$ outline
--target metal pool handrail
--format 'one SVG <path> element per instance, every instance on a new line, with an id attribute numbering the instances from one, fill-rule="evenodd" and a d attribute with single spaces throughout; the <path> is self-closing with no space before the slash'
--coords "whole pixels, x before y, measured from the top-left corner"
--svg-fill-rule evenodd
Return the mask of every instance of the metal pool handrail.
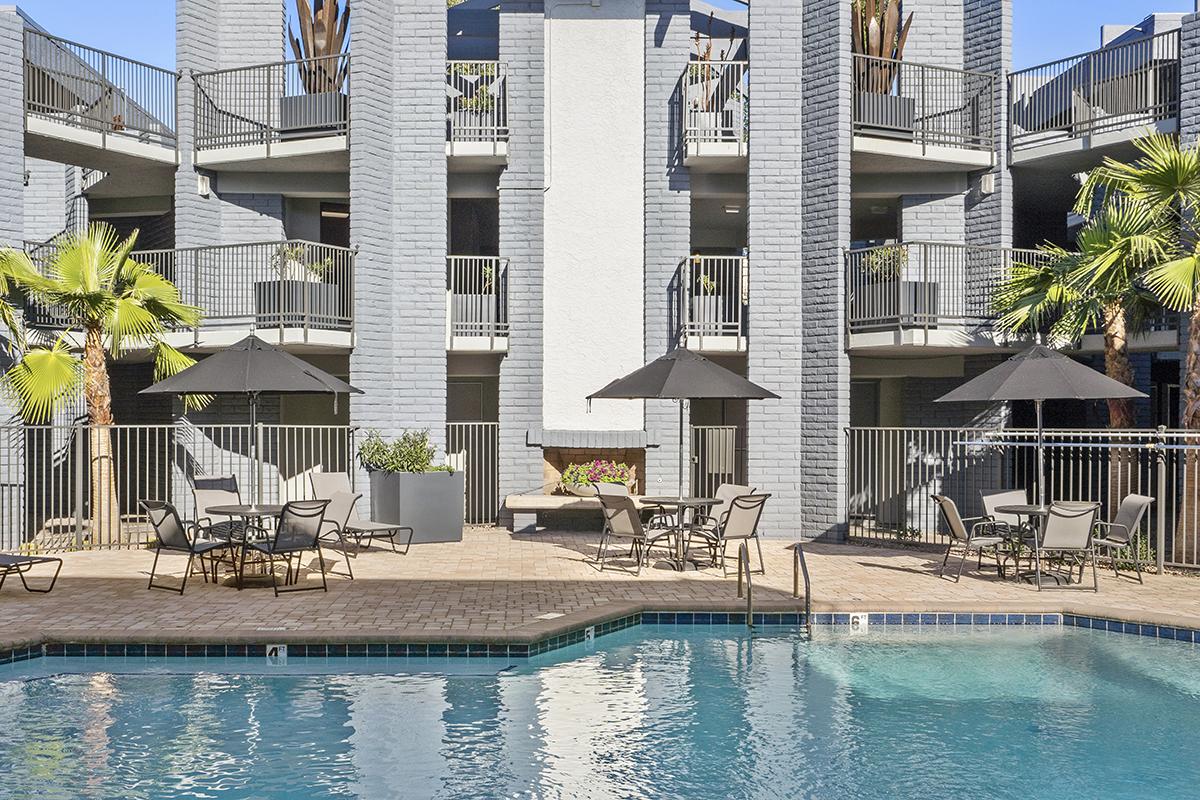
<path id="1" fill-rule="evenodd" d="M 803 576 L 804 590 L 806 631 L 811 640 L 812 634 L 811 585 L 805 557 L 801 543 L 797 541 L 792 548 L 794 552 L 793 567 L 793 597 L 799 599 L 800 579 Z"/>

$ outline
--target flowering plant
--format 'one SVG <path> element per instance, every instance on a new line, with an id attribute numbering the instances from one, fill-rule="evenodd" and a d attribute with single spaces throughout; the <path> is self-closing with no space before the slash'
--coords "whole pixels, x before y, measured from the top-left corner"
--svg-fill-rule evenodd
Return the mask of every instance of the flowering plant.
<path id="1" fill-rule="evenodd" d="M 593 483 L 606 483 L 627 484 L 631 482 L 633 478 L 632 470 L 627 464 L 598 459 L 590 462 L 571 464 L 563 471 L 561 481 L 564 485 L 587 485 Z"/>

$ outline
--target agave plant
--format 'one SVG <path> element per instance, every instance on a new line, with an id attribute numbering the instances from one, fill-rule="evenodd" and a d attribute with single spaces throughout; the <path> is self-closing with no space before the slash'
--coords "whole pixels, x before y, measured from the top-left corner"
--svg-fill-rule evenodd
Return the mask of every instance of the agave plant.
<path id="1" fill-rule="evenodd" d="M 701 97 L 693 101 L 694 106 L 693 110 L 706 112 L 717 110 L 718 98 L 714 97 L 713 82 L 719 79 L 721 67 L 713 66 L 713 51 L 714 39 L 712 32 L 715 12 L 710 12 L 707 21 L 707 28 L 704 34 L 698 31 L 693 34 L 692 41 L 695 50 L 694 59 L 689 66 L 691 81 L 702 83 L 703 89 Z M 718 51 L 717 62 L 723 62 L 732 56 L 735 50 L 735 39 L 731 28 L 727 47 Z"/>
<path id="2" fill-rule="evenodd" d="M 311 6 L 308 0 L 294 0 L 301 35 L 296 36 L 289 22 L 289 39 L 295 59 L 300 62 L 298 66 L 302 83 L 306 92 L 316 94 L 341 91 L 348 76 L 348 60 L 343 56 L 348 51 L 350 6 L 347 0 L 344 9 L 340 8 L 338 0 L 314 0 Z"/>
<path id="3" fill-rule="evenodd" d="M 852 0 L 852 53 L 864 57 L 855 59 L 857 87 L 860 91 L 882 94 L 888 93 L 897 73 L 913 18 L 911 12 L 901 25 L 901 0 Z"/>

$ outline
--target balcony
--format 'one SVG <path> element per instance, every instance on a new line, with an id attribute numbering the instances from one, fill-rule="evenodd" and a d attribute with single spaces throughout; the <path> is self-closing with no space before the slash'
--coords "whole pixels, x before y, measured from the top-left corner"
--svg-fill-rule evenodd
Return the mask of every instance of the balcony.
<path id="1" fill-rule="evenodd" d="M 996 75 L 855 54 L 853 58 L 852 79 L 854 93 L 852 107 L 853 155 L 854 168 L 873 173 L 988 169 L 994 165 L 996 142 Z"/>
<path id="2" fill-rule="evenodd" d="M 682 128 L 685 166 L 719 172 L 744 169 L 748 151 L 749 66 L 747 61 L 694 61 L 689 63 L 681 79 Z"/>
<path id="3" fill-rule="evenodd" d="M 1181 70 L 1179 29 L 1011 73 L 1009 77 L 1009 141 L 1013 164 L 1028 163 L 1045 157 L 1084 153 L 1095 148 L 1118 146 L 1148 131 L 1175 132 L 1178 127 Z M 1099 163 L 1097 155 L 1088 163 Z"/>
<path id="4" fill-rule="evenodd" d="M 177 159 L 175 125 L 176 93 L 176 73 L 26 28 L 23 33 L 25 155 L 102 170 L 152 169 L 169 184 Z"/>
<path id="5" fill-rule="evenodd" d="M 679 266 L 675 283 L 677 288 L 679 325 L 681 343 L 689 349 L 699 352 L 718 353 L 746 352 L 748 340 L 749 274 L 748 258 L 739 256 L 697 256 L 686 258 Z"/>
<path id="6" fill-rule="evenodd" d="M 489 256 L 448 256 L 447 264 L 447 350 L 455 352 L 506 352 L 508 348 L 507 259 Z"/>
<path id="7" fill-rule="evenodd" d="M 1032 263 L 1043 256 L 1038 251 L 929 242 L 916 242 L 847 251 L 847 320 L 850 350 L 901 348 L 915 346 L 955 350 L 965 347 L 1004 347 L 1004 339 L 993 330 L 993 291 L 1011 271 L 1013 264 Z"/>
<path id="8" fill-rule="evenodd" d="M 195 85 L 196 165 L 205 167 L 247 171 L 298 170 L 314 172 L 347 172 L 350 116 L 350 55 L 288 61 L 193 75 Z"/>
<path id="9" fill-rule="evenodd" d="M 202 350 L 215 349 L 232 344 L 251 332 L 275 344 L 294 345 L 297 350 L 347 349 L 353 345 L 353 271 L 355 250 L 297 240 L 289 240 L 182 249 L 135 251 L 131 257 L 149 264 L 179 287 L 184 302 L 200 307 L 205 315 L 199 328 L 169 333 L 168 342 L 178 347 Z M 31 327 L 61 328 L 61 321 L 35 306 L 25 311 Z M 52 244 L 27 248 L 35 263 L 51 252 Z"/>
<path id="10" fill-rule="evenodd" d="M 508 135 L 507 98 L 507 72 L 505 64 L 497 61 L 448 61 L 446 71 L 447 140 L 446 150 L 453 166 L 487 166 L 502 165 L 507 162 Z"/>

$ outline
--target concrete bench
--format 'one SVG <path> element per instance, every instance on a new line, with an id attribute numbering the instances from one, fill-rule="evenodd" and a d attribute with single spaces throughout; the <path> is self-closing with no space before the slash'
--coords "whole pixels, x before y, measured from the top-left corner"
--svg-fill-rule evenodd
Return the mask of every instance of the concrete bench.
<path id="1" fill-rule="evenodd" d="M 535 532 L 539 513 L 592 512 L 598 516 L 600 512 L 600 502 L 594 497 L 583 497 L 567 495 L 516 494 L 507 496 L 504 505 L 505 510 L 511 517 L 511 525 L 513 532 Z M 640 496 L 634 496 L 635 505 L 639 508 L 647 507 Z"/>

